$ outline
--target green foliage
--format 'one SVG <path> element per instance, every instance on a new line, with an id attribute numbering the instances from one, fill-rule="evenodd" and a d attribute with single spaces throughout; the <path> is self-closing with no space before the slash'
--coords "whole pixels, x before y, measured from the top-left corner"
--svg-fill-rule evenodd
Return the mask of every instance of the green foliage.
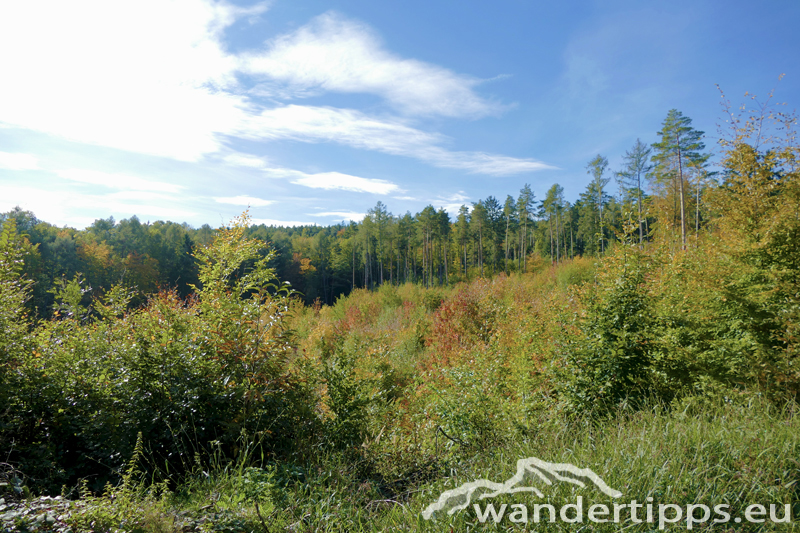
<path id="1" fill-rule="evenodd" d="M 587 258 L 579 258 L 566 264 L 557 270 L 557 282 L 563 288 L 573 285 L 579 285 L 593 281 L 596 275 L 596 262 Z"/>
<path id="2" fill-rule="evenodd" d="M 0 233 L 0 377 L 5 375 L 10 369 L 23 348 L 22 343 L 28 328 L 25 304 L 29 296 L 31 281 L 22 279 L 21 275 L 25 254 L 31 250 L 30 244 L 22 237 L 17 234 L 15 223 L 13 219 L 5 222 Z"/>
<path id="3" fill-rule="evenodd" d="M 270 292 L 272 273 L 259 253 L 261 245 L 243 238 L 243 219 L 234 230 L 223 230 L 209 247 L 197 253 L 204 260 L 199 298 L 183 301 L 175 292 L 163 292 L 152 298 L 144 308 L 124 313 L 131 291 L 120 287 L 111 288 L 96 305 L 103 321 L 56 320 L 40 324 L 31 337 L 31 350 L 17 350 L 13 388 L 4 409 L 0 437 L 9 445 L 7 458 L 47 491 L 92 475 L 92 490 L 100 490 L 107 480 L 114 479 L 124 457 L 133 453 L 137 434 L 141 433 L 148 452 L 148 469 L 159 476 L 179 475 L 191 465 L 191 457 L 213 440 L 221 442 L 226 455 L 236 456 L 241 431 L 259 437 L 265 452 L 288 446 L 304 425 L 296 419 L 303 403 L 283 366 L 290 345 L 283 322 L 286 306 L 284 298 Z M 89 317 L 80 302 L 82 290 L 78 279 L 64 284 L 57 293 L 67 317 Z"/>
<path id="4" fill-rule="evenodd" d="M 79 320 L 85 320 L 88 316 L 88 308 L 82 305 L 85 295 L 91 291 L 91 287 L 84 287 L 84 280 L 79 272 L 73 279 L 68 281 L 62 277 L 50 292 L 54 295 L 54 315 Z"/>
<path id="5" fill-rule="evenodd" d="M 645 276 L 650 268 L 647 260 L 637 247 L 626 244 L 605 260 L 597 286 L 588 288 L 586 315 L 578 320 L 578 335 L 564 339 L 563 366 L 556 366 L 557 373 L 565 399 L 574 411 L 607 411 L 623 400 L 639 402 L 653 393 L 655 378 L 654 355 L 655 324 L 652 300 L 645 285 Z"/>
<path id="6" fill-rule="evenodd" d="M 436 311 L 440 307 L 443 302 L 443 300 L 439 292 L 435 290 L 431 290 L 426 292 L 423 298 L 423 303 L 426 309 L 430 312 Z"/>
<path id="7" fill-rule="evenodd" d="M 135 291 L 121 284 L 115 284 L 105 293 L 100 301 L 95 303 L 94 308 L 102 319 L 109 321 L 123 316 L 135 295 Z"/>

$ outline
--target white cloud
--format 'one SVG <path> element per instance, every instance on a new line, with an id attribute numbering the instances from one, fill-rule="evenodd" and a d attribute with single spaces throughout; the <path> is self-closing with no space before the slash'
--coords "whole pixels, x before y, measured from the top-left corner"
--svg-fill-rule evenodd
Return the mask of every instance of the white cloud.
<path id="1" fill-rule="evenodd" d="M 0 211 L 6 211 L 18 205 L 33 212 L 48 222 L 58 225 L 69 225 L 79 229 L 91 224 L 96 218 L 107 218 L 111 213 L 115 216 L 134 215 L 141 217 L 152 217 L 175 220 L 193 217 L 198 214 L 180 205 L 179 200 L 163 195 L 139 191 L 122 191 L 106 194 L 99 194 L 32 187 L 3 186 L 3 197 L 0 201 Z"/>
<path id="2" fill-rule="evenodd" d="M 19 170 L 32 170 L 39 169 L 37 158 L 34 155 L 22 153 L 16 153 L 0 152 L 0 169 Z"/>
<path id="3" fill-rule="evenodd" d="M 398 108 L 412 114 L 431 114 L 458 117 L 468 116 L 472 117 L 498 113 L 503 107 L 478 96 L 473 89 L 482 80 L 454 73 L 447 69 L 417 60 L 401 58 L 385 50 L 376 34 L 368 26 L 333 13 L 325 13 L 294 32 L 272 40 L 264 53 L 243 56 L 243 69 L 254 74 L 260 74 L 271 80 L 284 83 L 300 95 L 314 90 L 378 94 Z"/>
<path id="4" fill-rule="evenodd" d="M 55 171 L 58 176 L 71 181 L 103 186 L 118 189 L 144 191 L 178 193 L 183 187 L 178 185 L 162 182 L 151 181 L 132 175 L 117 173 L 109 173 L 91 170 L 79 169 L 68 169 Z"/>
<path id="5" fill-rule="evenodd" d="M 219 203 L 241 206 L 264 207 L 276 203 L 271 200 L 265 200 L 260 198 L 241 195 L 240 196 L 230 197 L 218 197 L 214 200 Z"/>
<path id="6" fill-rule="evenodd" d="M 158 201 L 164 200 L 169 201 L 174 200 L 174 197 L 159 193 L 146 191 L 132 190 L 121 191 L 102 195 L 102 198 L 110 200 L 143 202 Z"/>
<path id="7" fill-rule="evenodd" d="M 310 174 L 292 179 L 292 183 L 312 188 L 324 189 L 331 190 L 335 189 L 358 192 L 366 192 L 376 194 L 388 194 L 398 190 L 398 186 L 388 181 L 377 179 L 368 179 L 335 172 L 325 172 L 327 173 Z"/>
<path id="8" fill-rule="evenodd" d="M 328 211 L 330 212 L 325 212 L 310 214 L 307 216 L 322 217 L 331 217 L 335 218 L 339 220 L 348 220 L 357 222 L 363 219 L 365 215 L 364 213 L 349 211 Z"/>
<path id="9" fill-rule="evenodd" d="M 286 94 L 330 91 L 376 94 L 407 114 L 473 117 L 496 113 L 502 107 L 479 96 L 473 89 L 480 80 L 420 61 L 401 58 L 386 50 L 370 27 L 334 14 L 323 15 L 296 31 L 272 40 L 263 52 L 236 55 L 227 51 L 223 33 L 239 18 L 266 11 L 266 3 L 246 10 L 218 0 L 143 0 L 131 4 L 103 0 L 0 2 L 0 50 L 14 50 L 0 55 L 0 124 L 38 131 L 74 141 L 186 161 L 200 161 L 210 154 L 231 165 L 263 169 L 270 165 L 265 159 L 232 151 L 229 145 L 239 139 L 263 141 L 290 139 L 308 143 L 333 142 L 367 150 L 415 158 L 435 166 L 491 175 L 507 175 L 551 168 L 536 160 L 483 153 L 450 151 L 442 147 L 449 140 L 437 133 L 425 132 L 402 118 L 372 116 L 356 110 L 287 105 L 265 110 L 252 95 L 266 87 L 248 87 L 253 77 L 262 77 L 267 84 L 278 84 Z M 387 186 L 368 181 L 346 190 L 385 191 Z M 319 186 L 319 180 L 300 178 L 309 186 Z"/>
<path id="10" fill-rule="evenodd" d="M 409 126 L 399 120 L 381 119 L 369 116 L 356 110 L 309 106 L 289 105 L 266 110 L 248 119 L 240 133 L 244 137 L 269 140 L 290 139 L 308 142 L 334 141 L 356 147 L 403 155 L 411 148 L 442 142 L 443 138 L 437 134 L 427 133 Z"/>
<path id="11" fill-rule="evenodd" d="M 463 169 L 469 172 L 497 176 L 504 176 L 527 172 L 532 172 L 557 168 L 536 160 L 519 158 L 481 152 L 452 152 L 436 147 L 430 147 L 421 153 L 418 157 L 436 166 L 447 168 Z"/>
<path id="12" fill-rule="evenodd" d="M 263 224 L 266 226 L 281 226 L 285 227 L 296 226 L 312 226 L 317 225 L 315 222 L 291 221 L 278 220 L 274 219 L 256 218 L 252 218 L 250 222 L 254 225 L 258 225 Z"/>
<path id="13" fill-rule="evenodd" d="M 440 196 L 434 201 L 432 203 L 435 207 L 442 208 L 450 214 L 456 216 L 462 205 L 466 205 L 471 211 L 472 207 L 468 196 L 462 191 L 446 196 Z"/>
<path id="14" fill-rule="evenodd" d="M 447 141 L 443 136 L 419 130 L 398 119 L 383 119 L 367 115 L 356 110 L 308 106 L 289 105 L 262 111 L 258 116 L 248 117 L 240 134 L 244 138 L 267 140 L 289 139 L 307 142 L 335 142 L 359 148 L 415 158 L 439 167 L 462 169 L 469 172 L 500 176 L 555 168 L 539 161 L 478 152 L 457 152 L 449 151 L 437 145 Z"/>
<path id="15" fill-rule="evenodd" d="M 393 192 L 400 192 L 399 186 L 391 182 L 379 179 L 369 179 L 336 172 L 327 172 L 311 174 L 292 169 L 274 168 L 265 170 L 268 175 L 281 178 L 289 178 L 292 183 L 312 188 L 331 190 L 342 190 L 380 194 L 389 194 Z"/>
<path id="16" fill-rule="evenodd" d="M 235 153 L 223 157 L 224 161 L 229 164 L 235 166 L 260 169 L 266 167 L 266 163 L 265 159 L 246 154 Z"/>
<path id="17" fill-rule="evenodd" d="M 232 91 L 236 84 L 234 73 L 236 60 L 225 53 L 220 42 L 223 30 L 246 12 L 227 3 L 198 0 L 144 0 L 126 3 L 101 0 L 48 1 L 3 2 L 0 8 L 0 50 L 6 51 L 0 55 L 0 122 L 56 135 L 80 142 L 193 161 L 221 147 L 216 135 L 231 130 L 245 114 L 246 102 Z"/>
<path id="18" fill-rule="evenodd" d="M 183 209 L 179 209 L 172 206 L 163 206 L 148 204 L 132 204 L 116 202 L 105 202 L 101 199 L 104 211 L 124 214 L 135 215 L 139 217 L 148 216 L 156 217 L 162 219 L 176 221 L 196 216 L 196 212 Z"/>

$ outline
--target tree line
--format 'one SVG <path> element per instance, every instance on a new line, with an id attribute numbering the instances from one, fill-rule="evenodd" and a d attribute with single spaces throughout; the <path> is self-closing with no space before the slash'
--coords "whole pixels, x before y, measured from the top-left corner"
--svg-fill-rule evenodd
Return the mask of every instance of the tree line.
<path id="1" fill-rule="evenodd" d="M 279 279 L 285 280 L 309 302 L 333 303 L 336 298 L 357 288 L 375 288 L 383 284 L 418 283 L 430 288 L 502 273 L 527 272 L 544 262 L 558 263 L 571 257 L 600 255 L 613 245 L 628 220 L 636 224 L 640 245 L 653 237 L 653 227 L 677 236 L 675 245 L 685 248 L 692 235 L 697 235 L 712 215 L 703 201 L 705 191 L 715 183 L 715 173 L 709 171 L 709 154 L 704 152 L 703 132 L 693 128 L 691 119 L 672 109 L 666 116 L 656 142 L 650 145 L 638 140 L 624 155 L 621 169 L 611 171 L 607 158 L 599 154 L 585 165 L 591 180 L 575 202 L 566 201 L 563 187 L 555 183 L 540 200 L 526 183 L 515 197 L 509 194 L 504 200 L 491 196 L 461 207 L 453 218 L 446 210 L 429 205 L 417 213 L 393 214 L 380 200 L 361 221 L 326 226 L 282 227 L 250 226 L 247 236 L 259 239 L 278 252 L 271 265 Z M 199 228 L 171 222 L 142 223 L 136 216 L 123 220 L 99 219 L 84 230 L 60 228 L 37 219 L 33 213 L 17 208 L 0 216 L 0 223 L 13 220 L 18 232 L 26 236 L 33 252 L 26 257 L 26 276 L 35 281 L 31 303 L 40 317 L 51 316 L 58 292 L 72 283 L 73 290 L 101 293 L 118 282 L 138 290 L 135 305 L 160 288 L 175 289 L 181 297 L 189 295 L 191 286 L 198 283 L 198 268 L 191 251 L 210 242 L 217 231 L 206 224 Z"/>

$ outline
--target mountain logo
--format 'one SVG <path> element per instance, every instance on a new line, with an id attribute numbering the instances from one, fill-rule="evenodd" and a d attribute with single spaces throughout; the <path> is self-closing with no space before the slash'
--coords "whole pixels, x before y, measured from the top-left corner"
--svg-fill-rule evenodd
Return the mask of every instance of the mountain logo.
<path id="1" fill-rule="evenodd" d="M 481 479 L 463 484 L 457 488 L 443 492 L 436 502 L 429 505 L 422 513 L 424 519 L 429 520 L 438 512 L 446 512 L 451 515 L 468 507 L 472 501 L 496 497 L 503 494 L 530 492 L 541 498 L 545 495 L 532 483 L 541 482 L 547 485 L 552 485 L 553 480 L 571 483 L 583 488 L 590 482 L 606 495 L 618 499 L 622 493 L 610 487 L 594 472 L 587 468 L 582 469 L 568 463 L 550 463 L 534 457 L 517 460 L 515 476 L 502 483 Z"/>

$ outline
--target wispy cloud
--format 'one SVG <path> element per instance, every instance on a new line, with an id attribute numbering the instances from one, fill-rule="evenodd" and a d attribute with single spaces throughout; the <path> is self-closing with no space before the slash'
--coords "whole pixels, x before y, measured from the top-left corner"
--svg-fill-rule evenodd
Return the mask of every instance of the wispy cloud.
<path id="1" fill-rule="evenodd" d="M 292 183 L 316 189 L 340 190 L 378 194 L 383 195 L 401 191 L 395 183 L 380 179 L 371 179 L 335 172 L 307 173 L 292 169 L 274 168 L 265 171 L 269 176 L 289 178 Z"/>
<path id="2" fill-rule="evenodd" d="M 92 170 L 79 169 L 56 170 L 56 174 L 60 177 L 71 181 L 107 187 L 117 189 L 158 192 L 177 193 L 184 187 L 178 185 L 165 182 L 159 182 L 147 180 L 133 175 L 118 173 L 110 173 Z"/>
<path id="3" fill-rule="evenodd" d="M 456 73 L 444 68 L 417 60 L 401 58 L 387 51 L 374 31 L 366 25 L 329 11 L 292 33 L 273 39 L 264 53 L 244 55 L 242 68 L 250 73 L 263 76 L 265 80 L 284 84 L 301 96 L 311 91 L 329 91 L 376 94 L 384 98 L 397 108 L 409 114 L 438 115 L 454 117 L 473 117 L 499 113 L 504 107 L 479 96 L 473 90 L 482 80 Z"/>
<path id="4" fill-rule="evenodd" d="M 37 158 L 33 155 L 24 153 L 16 153 L 0 152 L 0 169 L 17 170 L 32 170 L 39 169 Z"/>
<path id="5" fill-rule="evenodd" d="M 334 189 L 358 192 L 365 192 L 377 194 L 388 194 L 398 190 L 398 186 L 388 181 L 377 179 L 368 179 L 335 172 L 327 172 L 307 175 L 293 179 L 292 183 L 312 188 L 332 190 Z"/>
<path id="6" fill-rule="evenodd" d="M 120 191 L 102 194 L 94 192 L 81 192 L 73 190 L 50 190 L 45 188 L 29 186 L 3 186 L 3 197 L 0 201 L 0 211 L 6 211 L 18 205 L 37 214 L 48 213 L 47 221 L 83 228 L 90 224 L 97 218 L 106 218 L 111 212 L 118 216 L 128 216 L 151 217 L 174 220 L 190 218 L 198 214 L 171 196 L 156 193 L 141 191 Z"/>
<path id="7" fill-rule="evenodd" d="M 443 209 L 452 215 L 456 215 L 462 205 L 466 205 L 471 209 L 469 198 L 464 191 L 459 191 L 459 192 L 444 196 L 440 196 L 435 200 L 431 202 L 435 207 Z"/>
<path id="8" fill-rule="evenodd" d="M 261 218 L 252 218 L 250 222 L 254 225 L 258 225 L 262 224 L 266 226 L 281 226 L 285 227 L 302 226 L 312 226 L 317 224 L 315 222 L 303 221 L 290 221 L 273 219 Z"/>
<path id="9" fill-rule="evenodd" d="M 427 150 L 421 151 L 418 157 L 436 166 L 450 168 L 462 169 L 472 173 L 500 176 L 551 169 L 557 169 L 555 167 L 533 159 L 518 158 L 481 152 L 452 152 L 436 147 L 428 147 Z"/>
<path id="10" fill-rule="evenodd" d="M 173 196 L 166 194 L 155 192 L 135 190 L 126 190 L 113 193 L 104 194 L 100 197 L 107 200 L 130 202 L 135 202 L 170 201 L 175 200 Z"/>
<path id="11" fill-rule="evenodd" d="M 397 56 L 386 49 L 374 31 L 364 24 L 329 12 L 297 30 L 269 41 L 261 51 L 234 54 L 225 43 L 225 33 L 238 19 L 266 12 L 266 2 L 247 9 L 212 0 L 142 0 L 135 4 L 89 0 L 48 3 L 46 18 L 37 2 L 0 3 L 0 50 L 15 50 L 0 57 L 0 126 L 33 130 L 72 141 L 184 161 L 201 162 L 211 159 L 235 166 L 269 171 L 274 162 L 231 149 L 237 141 L 294 140 L 305 143 L 333 142 L 361 149 L 417 159 L 434 166 L 500 176 L 535 171 L 551 167 L 533 159 L 446 149 L 451 140 L 410 120 L 433 116 L 472 118 L 500 113 L 505 107 L 475 92 L 480 80 L 433 64 Z M 372 115 L 358 110 L 278 104 L 270 109 L 253 93 L 273 88 L 293 97 L 322 92 L 367 93 L 382 97 L 397 114 Z M 332 172 L 313 174 L 291 171 L 291 182 L 310 188 L 386 194 L 402 192 L 395 183 Z M 175 193 L 180 187 L 125 174 L 71 169 L 57 171 L 63 179 L 117 189 Z M 0 153 L 0 168 L 26 170 L 38 168 L 35 154 Z"/>
<path id="12" fill-rule="evenodd" d="M 236 166 L 250 168 L 264 168 L 268 165 L 265 159 L 247 154 L 237 153 L 233 153 L 222 158 L 225 162 L 231 165 Z"/>
<path id="13" fill-rule="evenodd" d="M 334 142 L 360 148 L 418 159 L 438 167 L 462 169 L 469 172 L 500 176 L 555 168 L 537 160 L 511 157 L 480 152 L 450 151 L 439 146 L 448 140 L 439 134 L 425 132 L 411 126 L 399 119 L 373 117 L 356 110 L 325 107 L 289 105 L 266 110 L 246 121 L 240 135 L 247 138 L 265 140 L 289 139 L 307 142 Z"/>
<path id="14" fill-rule="evenodd" d="M 321 217 L 327 217 L 334 218 L 338 220 L 348 220 L 358 222 L 364 218 L 365 214 L 360 212 L 344 211 L 330 211 L 328 212 L 323 212 L 311 214 L 308 214 L 308 216 Z"/>
<path id="15" fill-rule="evenodd" d="M 263 207 L 276 203 L 272 200 L 267 200 L 255 197 L 240 195 L 241 196 L 229 197 L 219 197 L 215 198 L 215 202 L 226 204 L 241 206 Z"/>
<path id="16" fill-rule="evenodd" d="M 21 2 L 3 3 L 0 7 L 0 50 L 15 50 L 0 55 L 0 122 L 55 135 L 79 142 L 192 161 L 219 150 L 222 144 L 217 135 L 229 131 L 244 117 L 247 102 L 234 92 L 236 59 L 225 52 L 221 43 L 224 30 L 238 18 L 252 12 L 225 3 L 200 0 L 144 0 L 134 3 L 109 2 L 102 0 L 84 0 L 75 2 Z M 265 10 L 263 3 L 254 10 Z"/>

